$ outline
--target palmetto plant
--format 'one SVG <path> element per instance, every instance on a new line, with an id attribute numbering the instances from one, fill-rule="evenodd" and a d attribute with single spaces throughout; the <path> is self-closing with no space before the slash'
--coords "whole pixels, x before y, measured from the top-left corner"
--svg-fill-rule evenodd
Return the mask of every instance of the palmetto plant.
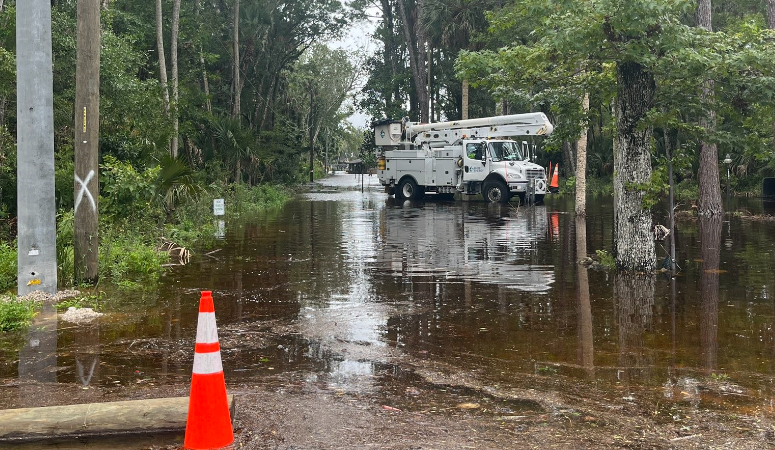
<path id="1" fill-rule="evenodd" d="M 156 197 L 162 204 L 167 216 L 167 221 L 169 221 L 177 203 L 181 198 L 195 199 L 205 192 L 204 187 L 197 182 L 194 171 L 190 167 L 185 160 L 183 156 L 173 157 L 166 153 L 159 161 L 160 170 L 155 185 Z"/>

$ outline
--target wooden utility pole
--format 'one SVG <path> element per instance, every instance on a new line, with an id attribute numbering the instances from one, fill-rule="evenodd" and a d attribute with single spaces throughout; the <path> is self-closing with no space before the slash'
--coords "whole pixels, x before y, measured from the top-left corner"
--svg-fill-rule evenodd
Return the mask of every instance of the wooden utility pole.
<path id="1" fill-rule="evenodd" d="M 75 278 L 77 282 L 95 283 L 98 278 L 98 252 L 99 248 L 98 229 L 98 200 L 99 186 L 98 182 L 99 134 L 100 40 L 100 0 L 77 0 L 77 56 L 75 110 L 75 180 L 74 266 Z"/>

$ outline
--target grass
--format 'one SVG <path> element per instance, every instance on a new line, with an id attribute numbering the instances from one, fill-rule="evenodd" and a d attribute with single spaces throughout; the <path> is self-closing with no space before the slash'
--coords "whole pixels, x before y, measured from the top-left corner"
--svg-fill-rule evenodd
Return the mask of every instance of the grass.
<path id="1" fill-rule="evenodd" d="M 0 331 L 5 332 L 13 331 L 25 328 L 30 324 L 36 310 L 36 303 L 31 300 L 20 300 L 18 297 L 13 296 L 0 300 Z"/>

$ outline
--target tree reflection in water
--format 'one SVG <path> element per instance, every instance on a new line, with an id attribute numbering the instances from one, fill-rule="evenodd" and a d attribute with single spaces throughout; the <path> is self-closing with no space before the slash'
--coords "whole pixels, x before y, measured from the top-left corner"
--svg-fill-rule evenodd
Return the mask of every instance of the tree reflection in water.
<path id="1" fill-rule="evenodd" d="M 578 261 L 587 256 L 586 229 L 586 217 L 577 215 L 575 220 L 576 238 L 577 302 L 578 334 L 578 362 L 585 370 L 588 377 L 594 378 L 594 352 L 593 335 L 592 314 L 589 289 L 588 270 L 586 266 L 578 263 Z"/>
<path id="2" fill-rule="evenodd" d="M 722 217 L 717 215 L 710 217 L 700 217 L 699 222 L 699 228 L 701 244 L 701 257 L 703 261 L 703 269 L 700 276 L 700 294 L 701 310 L 700 331 L 701 353 L 701 364 L 704 369 L 712 371 L 717 369 L 718 345 L 718 314 L 719 280 L 720 248 L 721 243 Z"/>
<path id="3" fill-rule="evenodd" d="M 616 306 L 619 331 L 619 364 L 620 368 L 619 377 L 624 381 L 634 377 L 646 375 L 644 371 L 654 366 L 654 358 L 647 353 L 644 343 L 644 334 L 653 327 L 653 315 L 655 284 L 655 278 L 652 274 L 634 273 L 617 273 L 615 277 L 614 290 L 614 298 Z"/>

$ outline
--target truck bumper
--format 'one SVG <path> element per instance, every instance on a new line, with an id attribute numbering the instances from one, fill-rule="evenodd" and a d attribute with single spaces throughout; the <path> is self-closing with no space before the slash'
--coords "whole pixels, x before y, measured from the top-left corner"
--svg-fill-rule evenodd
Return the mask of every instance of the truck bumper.
<path id="1" fill-rule="evenodd" d="M 508 184 L 510 192 L 512 192 L 523 193 L 527 191 L 528 182 L 512 182 Z"/>

